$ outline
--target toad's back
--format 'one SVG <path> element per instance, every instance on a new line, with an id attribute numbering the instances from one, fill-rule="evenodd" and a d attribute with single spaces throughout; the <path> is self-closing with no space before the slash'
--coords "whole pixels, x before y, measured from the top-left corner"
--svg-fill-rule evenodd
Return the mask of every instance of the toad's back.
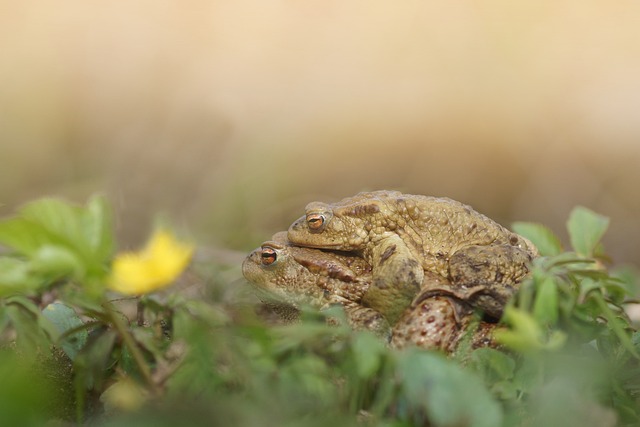
<path id="1" fill-rule="evenodd" d="M 536 251 L 534 246 L 528 241 L 466 205 L 451 199 L 417 195 L 411 195 L 393 191 L 378 191 L 366 193 L 361 193 L 351 198 L 345 199 L 335 205 L 334 213 L 339 216 L 343 215 L 357 217 L 368 234 L 367 240 L 375 243 L 390 231 L 398 234 L 407 245 L 415 252 L 415 256 L 422 261 L 425 269 L 445 274 L 450 256 L 462 248 L 473 246 L 508 245 L 518 247 L 534 255 Z"/>

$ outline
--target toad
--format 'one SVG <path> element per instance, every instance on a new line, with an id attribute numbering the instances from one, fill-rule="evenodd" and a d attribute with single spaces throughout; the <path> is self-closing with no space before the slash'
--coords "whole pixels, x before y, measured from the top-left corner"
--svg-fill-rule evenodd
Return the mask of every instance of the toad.
<path id="1" fill-rule="evenodd" d="M 242 266 L 243 276 L 253 284 L 263 302 L 280 312 L 285 317 L 292 317 L 286 306 L 296 311 L 305 305 L 321 310 L 337 304 L 344 308 L 348 323 L 355 329 L 368 329 L 380 336 L 388 338 L 390 331 L 390 326 L 384 317 L 376 311 L 361 305 L 362 297 L 370 285 L 371 267 L 360 257 L 351 253 L 332 252 L 293 246 L 287 241 L 286 232 L 279 232 L 248 255 Z"/>
<path id="2" fill-rule="evenodd" d="M 333 204 L 313 202 L 306 206 L 306 214 L 293 223 L 288 230 L 288 240 L 296 245 L 315 248 L 354 252 L 363 257 L 372 267 L 372 282 L 362 299 L 363 304 L 381 313 L 393 324 L 425 285 L 425 272 L 429 272 L 446 279 L 446 287 L 437 281 L 430 286 L 432 294 L 452 295 L 482 309 L 488 317 L 499 318 L 507 302 L 517 289 L 518 285 L 528 272 L 528 265 L 538 252 L 532 243 L 464 204 L 450 199 L 406 194 L 395 191 L 375 191 L 360 193 Z"/>
<path id="3" fill-rule="evenodd" d="M 411 305 L 402 315 L 396 325 L 391 328 L 383 316 L 374 310 L 362 305 L 362 299 L 371 283 L 371 269 L 364 259 L 349 253 L 334 252 L 293 246 L 286 239 L 286 233 L 278 233 L 269 241 L 265 242 L 245 259 L 242 267 L 244 276 L 259 290 L 263 300 L 270 304 L 287 304 L 296 309 L 305 303 L 321 310 L 335 304 L 343 306 L 351 328 L 369 330 L 389 341 L 393 347 L 402 348 L 412 345 L 427 349 L 438 349 L 448 353 L 453 352 L 461 338 L 468 330 L 473 318 L 473 308 L 453 296 L 432 295 L 430 291 L 419 294 Z M 473 347 L 493 345 L 490 333 L 496 325 L 483 322 L 472 335 Z M 429 284 L 438 283 L 443 286 L 445 279 L 438 277 L 430 277 Z"/>

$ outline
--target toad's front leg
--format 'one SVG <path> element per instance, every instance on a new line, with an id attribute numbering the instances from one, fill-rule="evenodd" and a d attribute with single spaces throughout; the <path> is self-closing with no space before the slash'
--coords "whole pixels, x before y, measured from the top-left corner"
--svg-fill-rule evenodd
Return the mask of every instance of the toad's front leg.
<path id="1" fill-rule="evenodd" d="M 421 264 L 398 235 L 392 234 L 383 239 L 364 255 L 372 265 L 372 283 L 363 298 L 363 304 L 381 313 L 393 325 L 402 313 L 411 303 L 413 299 L 419 291 L 423 282 L 424 272 Z"/>

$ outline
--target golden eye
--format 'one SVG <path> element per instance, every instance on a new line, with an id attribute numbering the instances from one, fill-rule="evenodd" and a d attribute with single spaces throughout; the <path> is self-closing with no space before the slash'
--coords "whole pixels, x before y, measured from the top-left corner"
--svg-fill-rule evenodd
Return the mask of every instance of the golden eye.
<path id="1" fill-rule="evenodd" d="M 277 259 L 277 253 L 274 248 L 268 247 L 264 247 L 262 248 L 261 257 L 261 261 L 262 265 L 267 266 L 273 264 Z"/>
<path id="2" fill-rule="evenodd" d="M 323 225 L 325 221 L 325 217 L 323 215 L 319 214 L 308 214 L 306 218 L 308 226 L 311 230 L 320 230 Z"/>

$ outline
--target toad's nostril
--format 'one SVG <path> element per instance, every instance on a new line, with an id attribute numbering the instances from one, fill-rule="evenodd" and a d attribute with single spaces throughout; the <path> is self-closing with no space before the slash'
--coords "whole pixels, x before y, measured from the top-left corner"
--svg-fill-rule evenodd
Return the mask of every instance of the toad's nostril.
<path id="1" fill-rule="evenodd" d="M 291 230 L 296 231 L 300 231 L 303 223 L 304 224 L 307 222 L 300 219 L 298 220 L 292 224 L 291 229 Z"/>

